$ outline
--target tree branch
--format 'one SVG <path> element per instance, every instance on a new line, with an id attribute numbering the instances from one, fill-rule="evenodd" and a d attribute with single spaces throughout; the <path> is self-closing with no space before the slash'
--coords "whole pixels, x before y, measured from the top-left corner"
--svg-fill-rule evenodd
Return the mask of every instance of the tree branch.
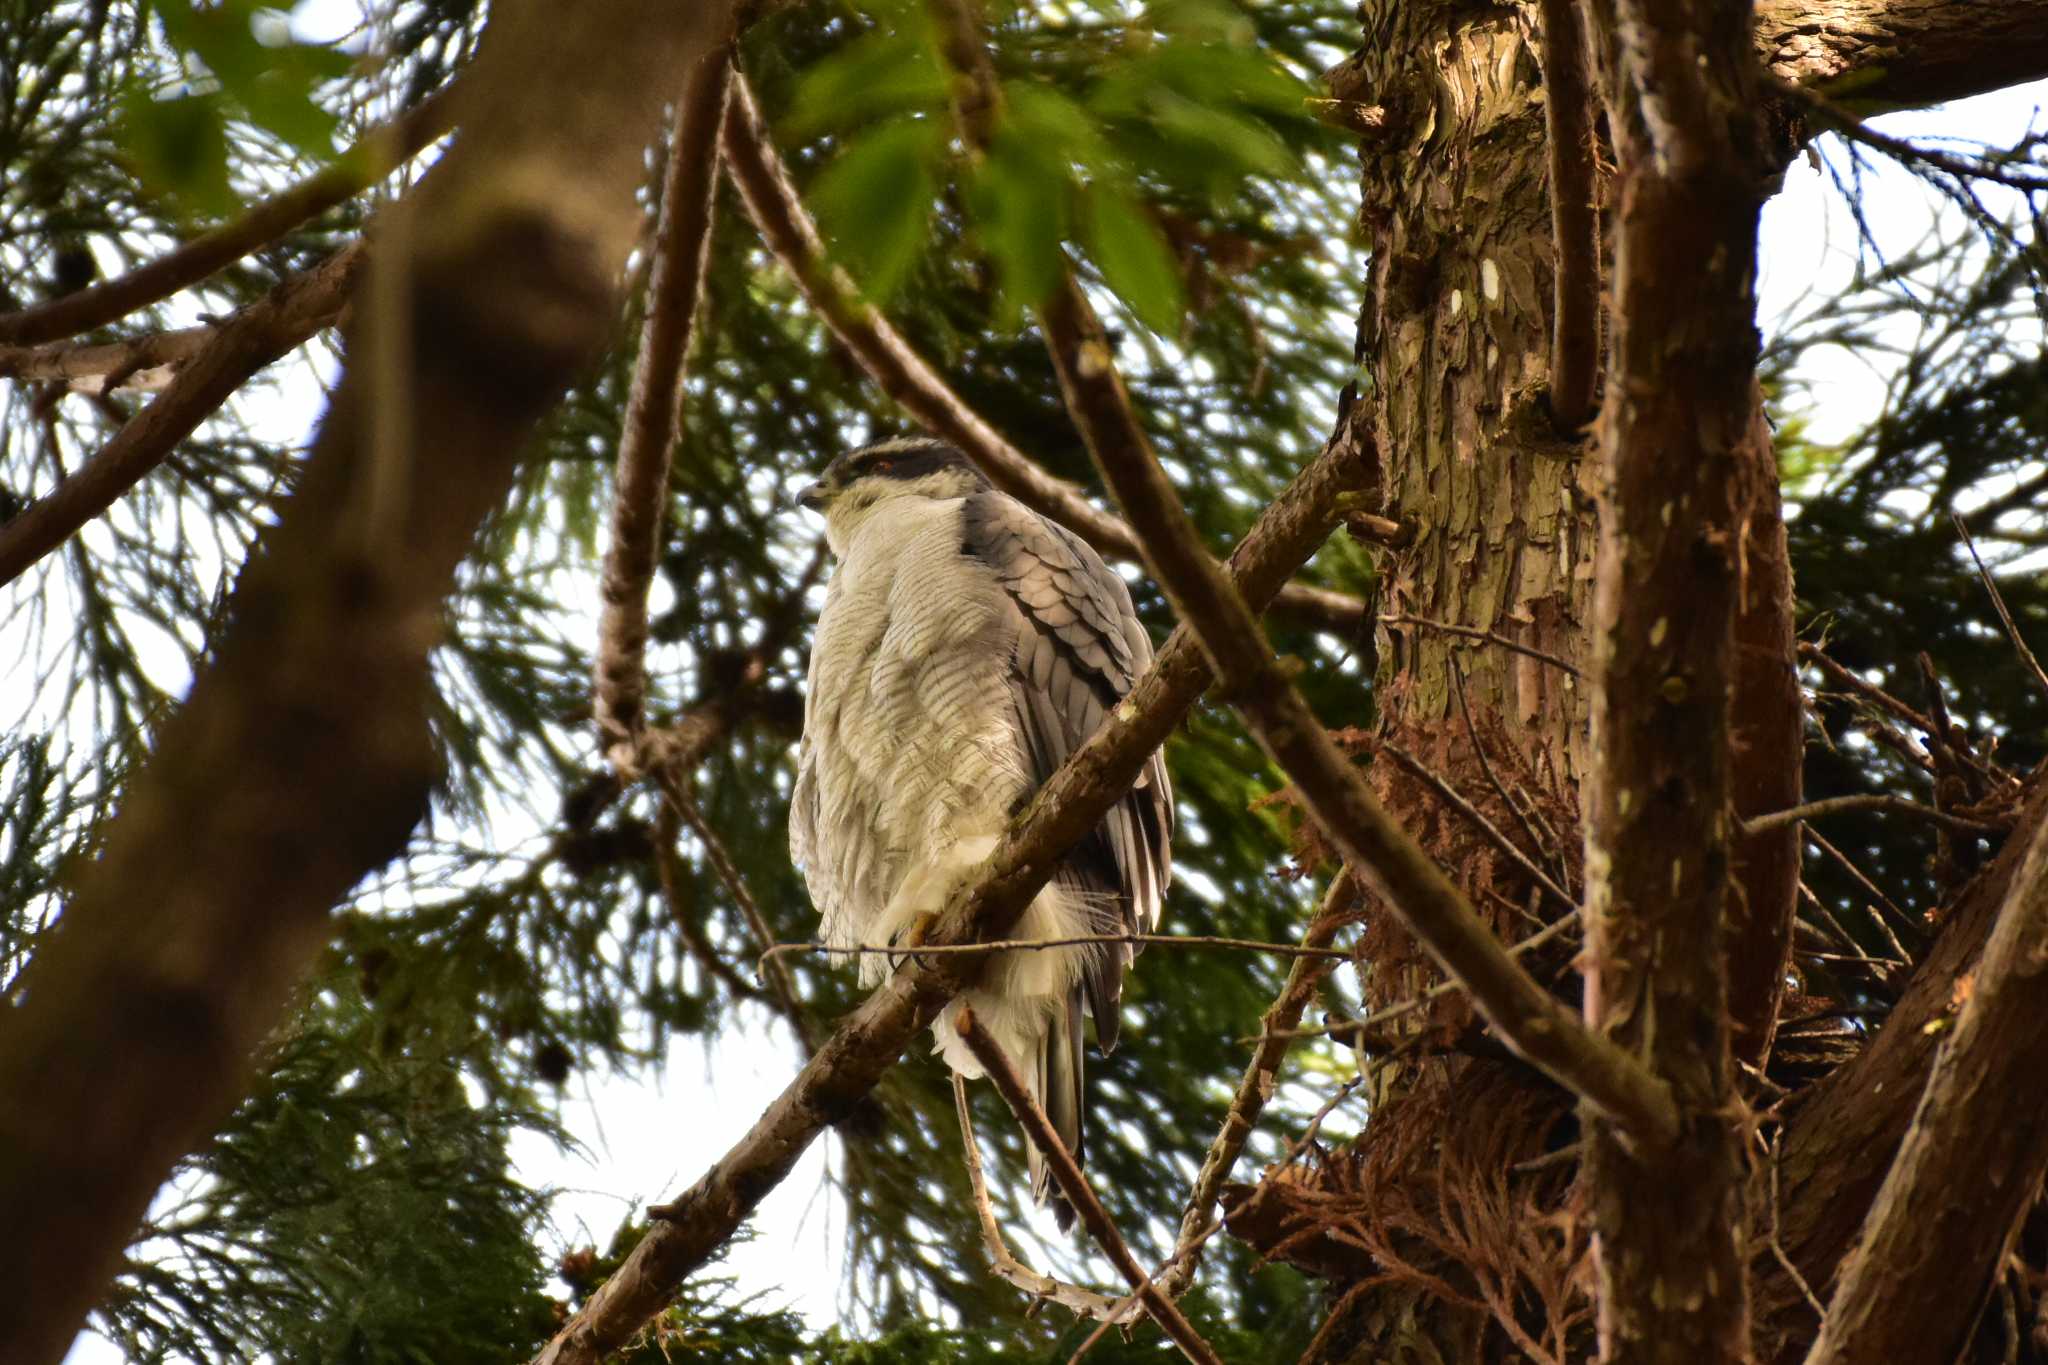
<path id="1" fill-rule="evenodd" d="M 959 447 L 997 487 L 1075 532 L 1107 558 L 1138 563 L 1142 557 L 1127 525 L 1091 505 L 1077 488 L 1053 476 L 994 429 L 955 392 L 884 316 L 862 301 L 844 273 L 828 263 L 822 239 L 775 148 L 745 75 L 735 72 L 734 99 L 723 137 L 727 169 L 764 241 L 796 281 L 808 302 L 880 389 L 934 435 Z M 1354 630 L 1365 615 L 1364 604 L 1347 595 L 1291 583 L 1281 590 L 1274 607 L 1321 629 L 1343 632 Z"/>
<path id="2" fill-rule="evenodd" d="M 325 169 L 251 208 L 238 219 L 211 230 L 151 262 L 115 279 L 0 317 L 0 344 L 24 345 L 57 340 L 109 323 L 191 286 L 276 239 L 308 219 L 355 196 L 454 128 L 456 101 L 452 89 L 435 92 L 396 119 L 367 133 L 351 150 Z"/>
<path id="3" fill-rule="evenodd" d="M 1677 1137 L 1676 1115 L 1668 1091 L 1627 1054 L 1593 1033 L 1518 966 L 1450 880 L 1376 801 L 1362 774 L 1334 744 L 1279 664 L 1245 603 L 1213 563 L 1133 415 L 1099 320 L 1069 274 L 1044 310 L 1042 324 L 1068 407 L 1108 485 L 1139 535 L 1149 564 L 1184 625 L 1194 629 L 1218 674 L 1224 693 L 1295 787 L 1333 845 L 1450 974 L 1460 980 L 1491 1025 L 1518 1053 L 1654 1147 Z"/>
<path id="4" fill-rule="evenodd" d="M 1789 827 L 1803 821 L 1851 811 L 1877 811 L 1904 815 L 1932 822 L 1962 833 L 1993 837 L 2008 833 L 2010 826 L 1971 820 L 1890 794 L 1853 794 L 1823 799 L 1755 816 L 1741 822 L 1742 833 L 1749 835 Z"/>
<path id="5" fill-rule="evenodd" d="M 1757 5 L 1752 40 L 1754 49 L 1774 74 L 1801 84 L 1887 105 L 1922 105 L 1962 98 L 2048 75 L 2048 0 L 2002 0 L 1994 5 L 1955 0 L 1763 0 Z"/>
<path id="6" fill-rule="evenodd" d="M 0 527 L 0 584 L 11 582 L 111 505 L 152 470 L 257 371 L 293 349 L 341 315 L 364 259 L 364 245 L 358 240 L 312 269 L 284 280 L 266 296 L 205 331 L 208 337 L 184 362 L 166 389 L 124 425 L 90 461 Z"/>
<path id="7" fill-rule="evenodd" d="M 972 1009 L 962 1005 L 955 1017 L 955 1028 L 1010 1107 L 1030 1140 L 1040 1150 L 1059 1188 L 1096 1241 L 1132 1285 L 1147 1312 L 1187 1358 L 1201 1365 L 1222 1365 L 1220 1358 L 1160 1289 L 1131 1252 L 1075 1160 L 995 1039 L 978 1028 Z"/>
<path id="8" fill-rule="evenodd" d="M 601 350 L 614 327 L 616 282 L 640 227 L 635 198 L 667 75 L 721 39 L 728 8 L 632 0 L 562 25 L 538 1 L 499 2 L 464 97 L 465 134 L 409 197 L 381 216 L 411 219 L 392 237 L 414 248 L 405 260 L 385 259 L 402 313 L 357 320 L 348 369 L 290 501 L 238 582 L 217 648 L 104 832 L 98 859 L 81 871 L 61 924 L 23 973 L 19 1003 L 0 1017 L 0 1357 L 27 1365 L 59 1361 L 163 1178 L 227 1113 L 246 1085 L 253 1062 L 330 933 L 329 907 L 364 875 L 399 851 L 425 807 L 436 762 L 427 713 L 443 603 L 478 527 L 511 486 L 533 424 Z M 366 382 L 357 360 L 376 352 L 378 331 L 404 328 L 408 405 Z"/>
<path id="9" fill-rule="evenodd" d="M 1964 1346 L 1982 1303 L 1955 1287 L 1993 1282 L 2021 1219 L 2039 1196 L 2048 1168 L 2048 1124 L 2042 1121 L 2038 1087 L 2041 1056 L 2048 1051 L 2048 825 L 2038 826 L 1974 973 L 1958 980 L 1955 990 L 1965 997 L 1949 1041 L 1937 1056 L 1911 1126 L 1877 1197 L 1807 1361 L 1812 1365 L 1852 1365 L 1866 1360 L 1952 1360 Z"/>
<path id="10" fill-rule="evenodd" d="M 1554 312 L 1551 351 L 1550 402 L 1552 417 L 1559 430 L 1577 439 L 1594 413 L 1600 352 L 1600 237 L 1594 202 L 1592 104 L 1587 78 L 1586 36 L 1576 0 L 1541 0 L 1541 45 L 1548 152 L 1549 192 L 1554 234 Z"/>
<path id="11" fill-rule="evenodd" d="M 974 964 L 945 954 L 908 961 L 834 1032 L 747 1134 L 669 1207 L 670 1218 L 649 1231 L 619 1269 L 535 1359 L 539 1365 L 595 1365 L 665 1307 L 684 1278 L 708 1258 L 782 1179 L 821 1131 L 851 1112 L 914 1037 L 973 976 Z M 1067 850 L 1093 829 L 1212 680 L 1193 635 L 1185 626 L 1177 628 L 1131 692 L 1020 814 L 974 884 L 958 892 L 925 940 L 929 946 L 1003 937 Z M 1356 424 L 1347 423 L 1259 519 L 1231 557 L 1233 580 L 1248 602 L 1266 604 L 1339 522 L 1339 499 L 1368 485 L 1377 469 L 1373 453 Z"/>
<path id="12" fill-rule="evenodd" d="M 1601 1117 L 1588 1125 L 1586 1174 L 1593 1222 L 1601 1360 L 1699 1365 L 1748 1359 L 1746 1266 L 1740 1250 L 1744 1161 L 1733 1082 L 1725 935 L 1731 891 L 1731 690 L 1745 505 L 1743 455 L 1754 411 L 1756 338 L 1753 287 L 1761 176 L 1749 4 L 1604 0 L 1594 6 L 1596 45 L 1612 55 L 1605 94 L 1620 173 L 1609 364 L 1599 443 L 1603 477 L 1594 590 L 1590 759 L 1587 794 L 1585 1017 L 1605 1038 L 1644 1060 L 1675 1097 L 1685 1137 L 1666 1151 L 1648 1152 Z"/>
<path id="13" fill-rule="evenodd" d="M 721 49 L 692 67 L 679 95 L 665 169 L 647 290 L 647 307 L 622 427 L 608 546 L 601 579 L 602 608 L 599 626 L 593 708 L 603 750 L 614 767 L 628 780 L 644 768 L 637 744 L 645 721 L 647 597 L 658 559 L 660 531 L 667 502 L 670 453 L 682 426 L 683 376 L 708 258 L 719 157 L 717 140 L 724 120 L 731 68 L 731 55 Z"/>

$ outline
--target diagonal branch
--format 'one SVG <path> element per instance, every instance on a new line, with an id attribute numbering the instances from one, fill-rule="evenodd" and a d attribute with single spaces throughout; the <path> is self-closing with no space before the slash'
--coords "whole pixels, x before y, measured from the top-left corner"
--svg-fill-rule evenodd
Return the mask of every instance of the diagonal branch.
<path id="1" fill-rule="evenodd" d="M 807 300 L 880 389 L 934 435 L 959 447 L 999 488 L 1074 531 L 1107 558 L 1135 562 L 1142 558 L 1128 526 L 1090 504 L 1075 487 L 1053 476 L 978 415 L 885 317 L 860 299 L 852 282 L 827 260 L 823 240 L 772 143 L 764 118 L 743 74 L 735 72 L 733 105 L 723 134 L 726 167 L 765 243 L 793 276 Z M 1328 630 L 1352 633 L 1364 619 L 1364 606 L 1353 597 L 1301 584 L 1289 584 L 1280 591 L 1275 608 Z"/>
<path id="2" fill-rule="evenodd" d="M 315 175 L 254 206 L 236 220 L 209 231 L 153 261 L 119 277 L 0 318 L 0 343 L 22 345 L 58 340 L 119 319 L 197 283 L 279 237 L 311 217 L 348 200 L 452 130 L 456 105 L 450 88 L 432 94 L 393 121 L 368 132 L 351 151 Z"/>
<path id="3" fill-rule="evenodd" d="M 1955 988 L 1965 999 L 1950 1040 L 1937 1057 L 1911 1126 L 1882 1185 L 1808 1359 L 1809 1365 L 1839 1365 L 1878 1360 L 1950 1360 L 1965 1346 L 1980 1304 L 1954 1287 L 1993 1280 L 2021 1218 L 2038 1197 L 2048 1169 L 2048 1124 L 2041 1121 L 2039 1062 L 2048 1045 L 2048 823 L 2037 829 L 1974 973 L 1959 978 Z"/>
<path id="4" fill-rule="evenodd" d="M 970 1048 L 1023 1127 L 1029 1140 L 1038 1147 L 1062 1193 L 1103 1250 L 1132 1285 L 1147 1313 L 1190 1360 L 1200 1365 L 1223 1365 L 1219 1357 L 1156 1284 L 1131 1252 L 1075 1160 L 995 1039 L 977 1026 L 973 1010 L 963 1005 L 954 1019 L 961 1040 Z"/>
<path id="5" fill-rule="evenodd" d="M 359 240 L 309 270 L 288 278 L 264 297 L 211 328 L 205 345 L 187 359 L 166 389 L 124 425 L 91 460 L 0 528 L 0 585 L 12 581 L 112 504 L 166 458 L 174 447 L 210 416 L 255 373 L 340 317 L 365 256 Z"/>
<path id="6" fill-rule="evenodd" d="M 669 1219 L 649 1230 L 621 1267 L 536 1358 L 540 1365 L 595 1365 L 668 1305 L 682 1280 L 705 1261 L 789 1172 L 809 1144 L 858 1104 L 916 1035 L 972 977 L 974 965 L 946 955 L 908 962 L 843 1022 L 745 1136 L 669 1207 Z M 1192 632 L 1178 627 L 1122 704 L 1037 794 L 984 866 L 978 882 L 956 894 L 926 942 L 940 945 L 1003 937 L 1067 850 L 1094 828 L 1212 680 Z M 1259 519 L 1231 557 L 1232 580 L 1248 602 L 1266 604 L 1339 522 L 1341 496 L 1368 485 L 1377 467 L 1357 425 L 1347 423 Z"/>
<path id="7" fill-rule="evenodd" d="M 658 559 L 660 530 L 667 499 L 670 453 L 682 426 L 683 375 L 707 265 L 718 162 L 718 132 L 724 120 L 731 68 L 730 54 L 722 49 L 699 62 L 687 75 L 680 95 L 664 175 L 647 291 L 647 307 L 623 422 L 608 547 L 601 579 L 602 596 L 593 709 L 604 753 L 621 774 L 630 776 L 644 766 L 637 745 L 645 721 L 647 596 Z"/>
<path id="8" fill-rule="evenodd" d="M 1677 1118 L 1668 1089 L 1625 1052 L 1589 1029 L 1518 965 L 1444 873 L 1379 804 L 1361 773 L 1335 745 L 1281 666 L 1242 598 L 1215 565 L 1132 413 L 1100 322 L 1070 274 L 1043 312 L 1043 326 L 1068 407 L 1109 487 L 1141 536 L 1149 564 L 1184 625 L 1195 629 L 1228 697 L 1272 757 L 1295 783 L 1304 803 L 1346 860 L 1469 994 L 1498 1033 L 1518 1053 L 1655 1148 L 1677 1136 Z"/>

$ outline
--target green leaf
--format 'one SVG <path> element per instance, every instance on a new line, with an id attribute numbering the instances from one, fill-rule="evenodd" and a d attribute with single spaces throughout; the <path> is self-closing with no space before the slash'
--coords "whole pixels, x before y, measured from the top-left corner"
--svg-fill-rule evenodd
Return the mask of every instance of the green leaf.
<path id="1" fill-rule="evenodd" d="M 827 131 L 857 128 L 887 116 L 939 110 L 949 98 L 947 80 L 919 27 L 872 32 L 805 73 L 796 88 L 790 109 L 778 123 L 778 135 L 788 143 L 800 143 Z"/>
<path id="2" fill-rule="evenodd" d="M 255 124 L 307 156 L 323 161 L 333 157 L 337 117 L 314 100 L 318 86 L 348 74 L 354 59 L 337 48 L 288 40 L 289 29 L 271 6 L 248 0 L 230 0 L 200 8 L 185 0 L 161 0 L 155 9 L 171 44 L 199 61 L 220 85 L 222 93 Z M 286 40 L 265 42 L 258 28 L 259 15 L 274 18 L 261 31 Z"/>
<path id="3" fill-rule="evenodd" d="M 931 162 L 938 150 L 942 131 L 937 121 L 904 116 L 876 127 L 852 143 L 818 175 L 808 195 L 827 237 L 873 303 L 886 303 L 900 285 L 922 249 L 936 194 Z"/>
<path id="4" fill-rule="evenodd" d="M 224 217 L 239 206 L 227 172 L 228 143 L 224 116 L 218 95 L 200 94 L 165 100 L 154 99 L 141 85 L 130 85 L 123 91 L 120 142 L 137 171 L 154 192 L 174 196 L 182 208 L 198 216 Z"/>
<path id="5" fill-rule="evenodd" d="M 1005 328 L 1017 327 L 1025 310 L 1043 301 L 1057 282 L 1061 267 L 1060 244 L 1067 231 L 1066 205 L 1072 181 L 1063 163 L 1045 156 L 1046 149 L 1007 126 L 999 130 L 968 194 L 975 235 L 996 269 L 1000 290 L 998 323 Z"/>
<path id="6" fill-rule="evenodd" d="M 1147 327 L 1164 336 L 1176 334 L 1185 310 L 1184 288 L 1173 252 L 1155 223 L 1127 193 L 1098 181 L 1089 185 L 1086 195 L 1089 251 L 1107 283 Z"/>
<path id="7" fill-rule="evenodd" d="M 1017 80 L 1003 83 L 1004 114 L 1002 127 L 1035 149 L 1040 157 L 1093 172 L 1109 168 L 1115 155 L 1094 117 L 1082 105 L 1046 83 Z"/>
<path id="8" fill-rule="evenodd" d="M 1254 120 L 1162 89 L 1153 93 L 1147 101 L 1154 125 L 1162 136 L 1187 148 L 1209 153 L 1237 171 L 1286 178 L 1299 168 L 1292 152 L 1269 128 Z"/>

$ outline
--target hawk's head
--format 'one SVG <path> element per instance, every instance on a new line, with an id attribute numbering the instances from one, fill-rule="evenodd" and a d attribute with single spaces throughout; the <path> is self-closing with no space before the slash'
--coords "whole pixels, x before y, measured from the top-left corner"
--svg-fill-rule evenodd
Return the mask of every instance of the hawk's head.
<path id="1" fill-rule="evenodd" d="M 891 440 L 848 452 L 833 461 L 818 480 L 800 493 L 799 504 L 825 514 L 829 525 L 845 525 L 884 501 L 897 498 L 947 499 L 965 497 L 987 486 L 987 481 L 955 446 L 933 439 L 920 437 Z"/>

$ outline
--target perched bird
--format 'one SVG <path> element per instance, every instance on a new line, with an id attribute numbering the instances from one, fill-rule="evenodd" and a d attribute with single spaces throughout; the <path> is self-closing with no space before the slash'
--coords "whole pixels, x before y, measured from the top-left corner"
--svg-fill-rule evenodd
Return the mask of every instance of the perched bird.
<path id="1" fill-rule="evenodd" d="M 887 946 L 907 942 L 990 853 L 1012 815 L 1095 729 L 1153 657 L 1123 581 L 1078 537 L 993 487 L 949 444 L 904 438 L 838 457 L 800 499 L 823 515 L 836 563 L 814 638 L 789 836 L 830 943 Z M 1083 1147 L 1082 1008 L 1087 1008 L 1104 1052 L 1116 1045 L 1123 974 L 1135 954 L 1129 943 L 1004 952 L 963 999 L 1016 1064 L 1065 1145 L 1079 1157 Z M 1156 927 L 1170 872 L 1171 794 L 1162 755 L 1154 754 L 1132 789 L 1066 858 L 1011 931 L 1019 940 L 1149 932 Z M 955 1071 L 972 1079 L 983 1071 L 954 1028 L 957 1000 L 933 1024 L 936 1048 Z M 888 954 L 861 956 L 863 984 L 878 984 L 891 968 Z M 1051 1180 L 1037 1147 L 1028 1147 L 1034 1192 L 1043 1203 Z M 1056 1200 L 1063 1228 L 1073 1214 Z"/>

